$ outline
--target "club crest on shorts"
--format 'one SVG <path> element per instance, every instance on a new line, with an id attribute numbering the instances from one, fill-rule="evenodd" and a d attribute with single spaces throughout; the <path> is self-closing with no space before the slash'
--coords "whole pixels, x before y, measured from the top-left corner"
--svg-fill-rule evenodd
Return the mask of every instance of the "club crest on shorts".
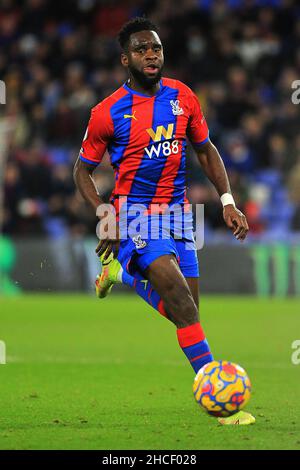
<path id="1" fill-rule="evenodd" d="M 170 105 L 171 103 L 173 115 L 182 115 L 184 112 L 182 108 L 181 108 L 179 104 L 179 100 L 170 100 Z"/>
<path id="2" fill-rule="evenodd" d="M 134 242 L 136 249 L 140 249 L 144 248 L 147 244 L 144 240 L 141 239 L 141 235 L 137 235 L 133 237 L 132 240 Z"/>

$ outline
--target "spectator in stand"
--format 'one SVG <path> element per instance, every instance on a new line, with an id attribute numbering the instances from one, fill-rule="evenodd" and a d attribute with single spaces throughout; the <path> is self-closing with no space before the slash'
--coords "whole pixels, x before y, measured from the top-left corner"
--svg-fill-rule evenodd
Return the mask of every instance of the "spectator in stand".
<path id="1" fill-rule="evenodd" d="M 242 2 L 229 0 L 184 0 L 178 4 L 169 0 L 122 1 L 112 0 L 67 0 L 60 2 L 45 0 L 3 0 L 0 13 L 0 77 L 6 82 L 8 104 L 0 109 L 0 126 L 6 125 L 8 161 L 5 172 L 5 213 L 4 230 L 8 233 L 47 233 L 51 236 L 74 234 L 86 235 L 95 231 L 91 216 L 71 182 L 71 171 L 79 150 L 91 107 L 115 90 L 126 78 L 119 62 L 120 53 L 115 37 L 120 25 L 132 16 L 144 13 L 160 25 L 162 38 L 166 49 L 166 74 L 186 81 L 199 96 L 211 131 L 211 138 L 221 150 L 231 178 L 231 183 L 240 207 L 246 211 L 254 233 L 262 237 L 269 235 L 279 199 L 288 198 L 292 214 L 289 225 L 286 218 L 277 218 L 282 231 L 300 230 L 300 195 L 298 198 L 300 108 L 291 101 L 291 83 L 300 78 L 300 14 L 296 0 Z M 191 202 L 206 203 L 207 226 L 214 232 L 223 232 L 218 221 L 220 209 L 216 196 L 199 170 L 193 152 L 189 147 L 187 161 Z M 112 188 L 113 180 L 107 156 L 96 176 L 100 192 L 107 198 Z"/>

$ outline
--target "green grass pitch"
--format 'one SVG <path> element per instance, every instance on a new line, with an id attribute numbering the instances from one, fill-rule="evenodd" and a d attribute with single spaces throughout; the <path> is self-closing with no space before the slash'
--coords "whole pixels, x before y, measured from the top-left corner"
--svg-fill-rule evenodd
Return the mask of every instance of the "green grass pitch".
<path id="1" fill-rule="evenodd" d="M 0 449 L 7 449 L 251 449 L 300 449 L 300 366 L 293 365 L 291 343 L 300 337 L 300 317 L 299 300 L 273 300 L 239 297 L 206 297 L 201 300 L 200 309 L 201 319 L 216 359 L 226 359 L 239 363 L 248 371 L 253 387 L 253 394 L 247 409 L 257 417 L 255 426 L 237 427 L 223 427 L 201 410 L 194 400 L 192 393 L 193 372 L 177 343 L 175 327 L 135 296 L 113 294 L 103 301 L 80 295 L 27 296 L 0 300 L 0 340 L 5 341 L 7 349 L 7 365 L 0 365 Z"/>

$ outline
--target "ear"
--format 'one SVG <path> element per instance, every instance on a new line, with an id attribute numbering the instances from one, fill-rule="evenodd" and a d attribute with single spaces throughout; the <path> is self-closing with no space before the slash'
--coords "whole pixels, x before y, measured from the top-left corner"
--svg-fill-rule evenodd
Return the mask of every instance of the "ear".
<path id="1" fill-rule="evenodd" d="M 121 62 L 124 67 L 127 67 L 128 65 L 128 56 L 124 53 L 122 53 L 121 56 Z"/>

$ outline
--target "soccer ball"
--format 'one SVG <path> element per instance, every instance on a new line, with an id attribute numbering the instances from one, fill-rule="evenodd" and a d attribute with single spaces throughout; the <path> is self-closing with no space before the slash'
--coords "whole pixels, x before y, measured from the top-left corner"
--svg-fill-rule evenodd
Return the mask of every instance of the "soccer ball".
<path id="1" fill-rule="evenodd" d="M 247 374 L 243 368 L 236 364 L 226 361 L 212 361 L 201 368 L 198 372 L 194 380 L 193 387 L 193 393 L 198 404 L 209 414 L 216 417 L 226 417 L 234 414 L 242 409 L 249 401 L 251 394 L 251 383 Z"/>

